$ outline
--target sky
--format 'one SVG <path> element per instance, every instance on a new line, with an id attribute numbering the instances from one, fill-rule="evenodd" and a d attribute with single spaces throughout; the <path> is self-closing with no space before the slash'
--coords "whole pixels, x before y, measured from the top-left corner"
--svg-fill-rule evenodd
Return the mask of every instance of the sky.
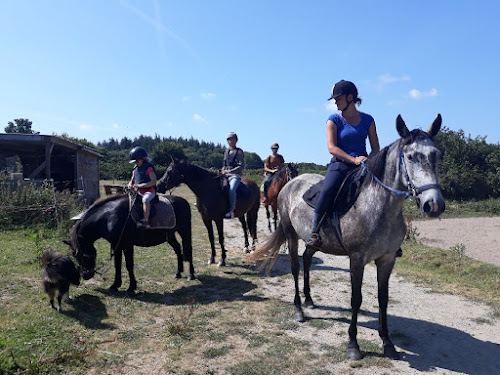
<path id="1" fill-rule="evenodd" d="M 242 150 L 258 153 L 263 160 L 270 152 L 270 144 L 277 142 L 286 161 L 326 164 L 330 158 L 326 143 L 326 119 L 338 109 L 327 101 L 334 83 L 342 79 L 354 81 L 363 102 L 358 110 L 371 114 L 375 120 L 381 146 L 385 147 L 399 138 L 394 125 L 397 115 L 401 114 L 409 129 L 419 128 L 426 130 L 440 112 L 443 118 L 443 125 L 454 131 L 463 130 L 465 135 L 486 137 L 488 143 L 500 143 L 500 126 L 495 108 L 499 105 L 500 63 L 498 20 L 500 2 L 489 0 L 352 1 L 210 0 L 163 1 L 159 0 L 92 0 L 80 1 L 0 0 L 0 131 L 15 118 L 27 118 L 33 122 L 32 128 L 42 134 L 66 134 L 94 142 L 142 135 L 191 138 L 225 145 L 227 132 L 237 132 Z"/>

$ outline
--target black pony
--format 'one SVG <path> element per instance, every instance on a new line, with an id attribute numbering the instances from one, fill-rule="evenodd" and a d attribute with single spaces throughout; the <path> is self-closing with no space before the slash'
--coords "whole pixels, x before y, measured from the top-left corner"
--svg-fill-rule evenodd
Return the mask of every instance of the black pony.
<path id="1" fill-rule="evenodd" d="M 80 265 L 82 277 L 86 280 L 92 278 L 96 271 L 96 250 L 93 243 L 100 238 L 104 238 L 110 243 L 115 259 L 115 279 L 109 290 L 116 292 L 122 283 L 121 271 L 122 251 L 125 255 L 126 267 L 129 274 L 130 283 L 127 293 L 133 293 L 137 286 L 134 270 L 133 250 L 135 245 L 146 247 L 154 246 L 167 242 L 172 246 L 177 256 L 178 268 L 175 278 L 180 278 L 183 271 L 183 260 L 189 263 L 189 273 L 188 280 L 195 279 L 192 257 L 191 216 L 190 205 L 184 198 L 172 195 L 167 197 L 174 209 L 176 217 L 176 226 L 171 229 L 150 229 L 138 228 L 129 215 L 129 199 L 127 195 L 118 194 L 105 197 L 95 202 L 84 214 L 72 230 L 71 239 L 68 243 L 71 247 L 74 255 Z M 182 237 L 182 249 L 175 237 L 176 231 Z"/>

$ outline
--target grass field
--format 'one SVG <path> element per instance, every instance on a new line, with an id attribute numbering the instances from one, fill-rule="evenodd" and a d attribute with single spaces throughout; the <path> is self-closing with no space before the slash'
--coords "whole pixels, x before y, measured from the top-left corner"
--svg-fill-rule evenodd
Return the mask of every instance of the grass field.
<path id="1" fill-rule="evenodd" d="M 185 197 L 192 203 L 194 262 L 197 281 L 175 280 L 176 262 L 172 249 L 166 244 L 150 248 L 136 248 L 135 269 L 139 284 L 137 296 L 127 297 L 124 292 L 129 283 L 124 269 L 124 288 L 116 295 L 107 294 L 114 272 L 112 267 L 102 276 L 97 276 L 72 290 L 74 302 L 63 304 L 63 314 L 52 310 L 40 286 L 41 275 L 40 258 L 44 250 L 51 249 L 67 252 L 61 231 L 49 230 L 42 227 L 0 232 L 0 374 L 111 374 L 128 372 L 149 374 L 164 373 L 187 375 L 206 375 L 224 373 L 239 375 L 284 374 L 326 375 L 325 363 L 346 360 L 345 347 L 329 347 L 321 352 L 311 352 L 308 342 L 283 337 L 284 331 L 299 329 L 293 321 L 293 308 L 287 303 L 262 297 L 258 288 L 265 280 L 243 264 L 243 252 L 228 252 L 228 267 L 220 268 L 205 264 L 209 257 L 209 248 L 205 229 L 194 206 L 194 196 L 185 186 L 174 192 Z M 459 254 L 440 253 L 409 240 L 404 245 L 405 256 L 398 263 L 397 272 L 435 288 L 481 300 L 499 309 L 499 268 L 468 260 Z M 380 358 L 380 349 L 377 345 L 356 367 L 387 366 Z M 100 239 L 97 243 L 99 265 L 108 265 L 109 249 L 108 243 Z M 304 324 L 316 324 L 318 329 L 322 328 L 318 322 L 311 321 Z M 144 369 L 142 363 L 150 363 L 151 368 Z"/>

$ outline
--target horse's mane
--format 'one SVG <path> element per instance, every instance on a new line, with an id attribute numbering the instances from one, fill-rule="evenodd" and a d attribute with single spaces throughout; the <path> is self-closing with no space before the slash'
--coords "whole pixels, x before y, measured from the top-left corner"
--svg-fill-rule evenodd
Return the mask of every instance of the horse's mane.
<path id="1" fill-rule="evenodd" d="M 197 177 L 208 178 L 208 177 L 212 178 L 217 177 L 219 176 L 218 172 L 215 172 L 211 170 L 197 165 L 189 162 L 185 160 L 181 160 L 180 162 L 179 160 L 178 166 L 182 169 L 184 173 L 189 172 L 192 176 Z"/>
<path id="2" fill-rule="evenodd" d="M 285 173 L 286 175 L 287 166 L 285 165 L 272 175 L 270 182 L 271 183 L 274 181 L 280 181 L 282 178 Z"/>
<path id="3" fill-rule="evenodd" d="M 91 215 L 95 214 L 95 211 L 99 209 L 108 202 L 117 200 L 122 198 L 126 195 L 122 194 L 114 194 L 97 199 L 89 208 L 82 217 L 76 224 L 71 231 L 71 235 L 70 240 L 73 248 L 78 249 L 78 243 L 77 239 L 79 231 L 83 221 Z"/>
<path id="4" fill-rule="evenodd" d="M 386 169 L 386 165 L 387 157 L 388 152 L 391 147 L 396 146 L 398 150 L 405 146 L 414 142 L 423 140 L 429 138 L 429 135 L 425 132 L 419 129 L 415 129 L 410 132 L 408 136 L 404 138 L 401 138 L 381 150 L 373 157 L 367 161 L 367 167 L 375 176 L 381 180 L 383 180 Z"/>

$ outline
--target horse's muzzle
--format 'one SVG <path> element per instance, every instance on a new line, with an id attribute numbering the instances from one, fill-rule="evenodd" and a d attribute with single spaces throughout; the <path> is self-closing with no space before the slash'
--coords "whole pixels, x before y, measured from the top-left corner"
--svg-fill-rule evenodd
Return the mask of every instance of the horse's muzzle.
<path id="1" fill-rule="evenodd" d="M 417 197 L 417 203 L 423 215 L 433 218 L 438 217 L 445 211 L 445 200 L 441 197 L 437 199 L 429 199 L 423 202 Z"/>
<path id="2" fill-rule="evenodd" d="M 86 270 L 81 269 L 80 272 L 81 275 L 84 280 L 88 280 L 92 278 L 94 276 L 95 272 L 95 270 L 94 269 Z"/>

